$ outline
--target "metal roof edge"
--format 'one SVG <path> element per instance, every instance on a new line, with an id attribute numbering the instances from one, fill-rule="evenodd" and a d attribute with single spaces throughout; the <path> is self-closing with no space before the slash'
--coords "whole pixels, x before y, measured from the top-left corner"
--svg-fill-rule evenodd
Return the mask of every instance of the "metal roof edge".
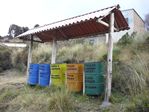
<path id="1" fill-rule="evenodd" d="M 64 19 L 54 22 L 47 24 L 34 28 L 30 29 L 27 31 L 15 37 L 16 38 L 18 38 L 29 35 L 28 33 L 29 31 L 37 29 L 48 26 L 49 25 L 55 24 L 61 22 L 72 19 L 83 16 L 94 13 L 98 12 L 111 8 L 115 9 L 119 9 L 120 7 L 118 3 L 117 5 L 115 5 L 108 7 L 104 8 L 94 11 L 93 11 L 79 15 L 68 18 Z M 35 32 L 31 34 L 37 33 L 39 32 Z M 111 11 L 112 11 L 112 10 L 111 9 Z"/>
<path id="2" fill-rule="evenodd" d="M 53 24 L 64 21 L 75 18 L 82 16 L 83 16 L 93 13 L 97 12 L 108 9 L 114 7 L 118 9 L 120 8 L 119 4 L 111 6 L 110 7 L 104 8 L 97 10 L 86 13 L 79 15 L 71 17 L 57 21 L 49 23 L 50 24 L 46 24 L 35 28 L 29 29 L 30 30 L 42 27 Z"/>

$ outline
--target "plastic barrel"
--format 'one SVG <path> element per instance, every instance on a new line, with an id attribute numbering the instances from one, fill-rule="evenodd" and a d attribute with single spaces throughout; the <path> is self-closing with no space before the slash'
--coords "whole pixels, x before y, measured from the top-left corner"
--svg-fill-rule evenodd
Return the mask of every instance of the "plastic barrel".
<path id="1" fill-rule="evenodd" d="M 103 75 L 101 76 L 97 74 L 85 74 L 85 83 L 103 83 L 104 81 L 105 80 Z"/>
<path id="2" fill-rule="evenodd" d="M 78 73 L 76 74 L 80 73 L 83 73 L 84 67 L 84 65 L 82 64 L 67 64 L 67 73 Z"/>
<path id="3" fill-rule="evenodd" d="M 79 92 L 83 90 L 83 82 L 81 81 L 82 82 L 78 81 L 69 81 L 71 80 L 67 81 L 67 87 L 69 91 L 74 92 Z"/>
<path id="4" fill-rule="evenodd" d="M 39 64 L 30 64 L 29 70 L 29 74 L 27 83 L 30 85 L 34 85 L 38 84 L 38 78 L 39 68 Z"/>
<path id="5" fill-rule="evenodd" d="M 69 91 L 75 92 L 79 92 L 83 90 L 83 73 L 84 65 L 82 64 L 67 64 L 67 87 Z"/>
<path id="6" fill-rule="evenodd" d="M 49 86 L 50 80 L 50 64 L 40 64 L 39 67 L 39 85 L 44 87 L 45 86 Z"/>
<path id="7" fill-rule="evenodd" d="M 55 85 L 56 86 L 63 86 L 65 83 L 65 76 L 66 68 L 66 64 L 51 64 L 51 84 Z"/>
<path id="8" fill-rule="evenodd" d="M 76 81 L 83 82 L 83 74 L 79 73 L 78 74 L 74 73 L 67 73 L 67 80 L 72 81 Z"/>
<path id="9" fill-rule="evenodd" d="M 85 86 L 85 93 L 88 95 L 98 95 L 103 93 L 104 91 L 104 83 L 86 83 Z"/>
<path id="10" fill-rule="evenodd" d="M 84 64 L 85 78 L 85 94 L 90 95 L 98 95 L 103 93 L 104 91 L 104 85 L 105 81 L 104 74 L 105 69 L 104 71 L 104 66 L 105 66 L 103 62 L 89 62 Z"/>
<path id="11" fill-rule="evenodd" d="M 106 65 L 102 62 L 87 62 L 89 63 L 85 63 L 84 67 L 85 73 L 91 73 L 96 74 L 103 75 L 104 71 L 104 66 Z"/>

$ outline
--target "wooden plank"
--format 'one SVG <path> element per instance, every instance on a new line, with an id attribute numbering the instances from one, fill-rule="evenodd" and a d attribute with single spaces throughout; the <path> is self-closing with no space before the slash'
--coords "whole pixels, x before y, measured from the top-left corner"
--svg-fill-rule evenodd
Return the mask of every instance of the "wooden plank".
<path id="1" fill-rule="evenodd" d="M 52 54 L 51 60 L 51 64 L 55 64 L 56 62 L 56 57 L 57 47 L 57 43 L 56 39 L 53 39 Z"/>
<path id="2" fill-rule="evenodd" d="M 109 99 L 111 95 L 111 90 L 112 76 L 112 63 L 113 49 L 113 42 L 112 35 L 114 31 L 114 13 L 111 13 L 110 16 L 110 30 L 108 38 L 108 49 L 107 64 L 107 69 L 106 84 L 105 93 L 105 97 L 104 101 L 102 105 L 104 107 L 106 107 L 110 105 Z"/>

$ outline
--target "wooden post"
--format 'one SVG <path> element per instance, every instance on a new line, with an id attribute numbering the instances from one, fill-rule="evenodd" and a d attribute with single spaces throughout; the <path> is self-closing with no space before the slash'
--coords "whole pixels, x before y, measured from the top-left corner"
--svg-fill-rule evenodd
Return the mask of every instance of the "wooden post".
<path id="1" fill-rule="evenodd" d="M 83 95 L 85 95 L 85 72 L 83 70 Z"/>
<path id="2" fill-rule="evenodd" d="M 110 18 L 110 30 L 108 38 L 108 49 L 107 64 L 107 69 L 106 84 L 105 93 L 105 97 L 104 101 L 102 105 L 104 107 L 106 107 L 110 105 L 109 99 L 111 95 L 111 90 L 112 76 L 112 63 L 113 49 L 113 42 L 112 35 L 114 31 L 114 13 L 111 13 Z"/>
<path id="3" fill-rule="evenodd" d="M 29 67 L 31 62 L 32 64 L 32 51 L 33 41 L 33 37 L 34 36 L 30 35 L 30 39 L 31 39 L 30 43 L 28 45 L 28 55 L 27 68 L 27 77 L 29 74 L 28 75 L 29 72 Z"/>
<path id="4" fill-rule="evenodd" d="M 51 64 L 55 64 L 56 62 L 56 55 L 57 47 L 57 43 L 56 39 L 53 39 L 52 54 L 51 60 Z"/>

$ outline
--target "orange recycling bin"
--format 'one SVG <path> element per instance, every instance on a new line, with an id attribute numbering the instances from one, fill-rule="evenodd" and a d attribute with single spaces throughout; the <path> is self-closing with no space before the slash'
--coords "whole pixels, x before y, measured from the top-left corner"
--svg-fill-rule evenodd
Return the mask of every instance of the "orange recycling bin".
<path id="1" fill-rule="evenodd" d="M 69 91 L 75 92 L 79 92 L 83 90 L 83 82 L 75 81 L 67 81 L 67 87 Z"/>
<path id="2" fill-rule="evenodd" d="M 82 64 L 67 64 L 67 74 L 66 72 L 67 76 L 67 80 L 66 84 L 68 89 L 69 90 L 73 92 L 78 92 L 82 91 L 83 87 L 83 75 L 84 65 Z"/>

